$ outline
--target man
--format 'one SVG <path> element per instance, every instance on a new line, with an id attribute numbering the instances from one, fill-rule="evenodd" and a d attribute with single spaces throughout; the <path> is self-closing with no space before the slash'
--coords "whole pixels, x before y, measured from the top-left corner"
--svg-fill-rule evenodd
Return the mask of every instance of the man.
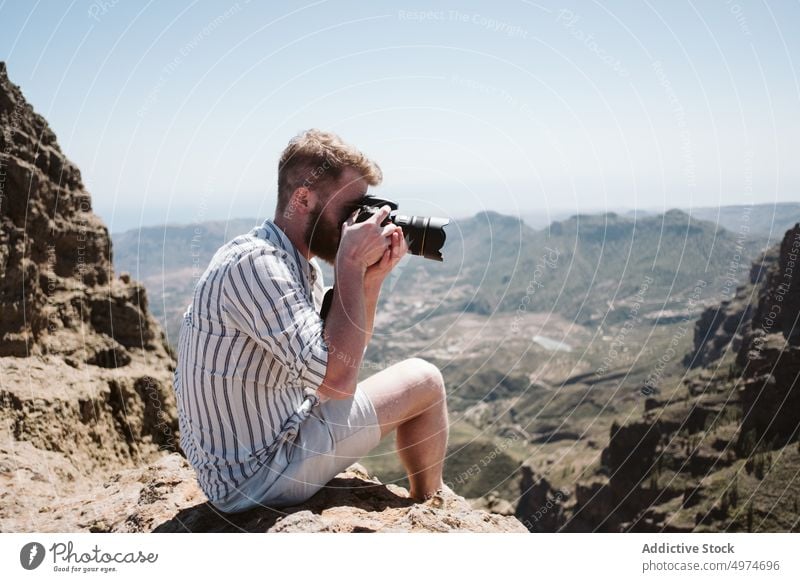
<path id="1" fill-rule="evenodd" d="M 401 228 L 391 224 L 380 226 L 390 211 L 387 205 L 364 222 L 355 222 L 355 209 L 369 188 L 383 181 L 379 166 L 334 134 L 313 129 L 295 136 L 281 155 L 278 173 L 278 199 L 274 218 L 219 248 L 198 283 L 182 324 L 174 383 L 178 404 L 181 445 L 211 503 L 224 512 L 239 512 L 259 505 L 281 507 L 304 502 L 341 471 L 373 449 L 385 435 L 396 429 L 397 452 L 409 475 L 411 497 L 421 502 L 446 489 L 441 470 L 447 446 L 448 422 L 443 379 L 438 368 L 419 358 L 404 359 L 358 384 L 358 372 L 372 332 L 375 311 L 382 283 L 408 250 Z M 334 267 L 333 299 L 324 321 L 319 314 L 324 291 L 317 255 Z"/>

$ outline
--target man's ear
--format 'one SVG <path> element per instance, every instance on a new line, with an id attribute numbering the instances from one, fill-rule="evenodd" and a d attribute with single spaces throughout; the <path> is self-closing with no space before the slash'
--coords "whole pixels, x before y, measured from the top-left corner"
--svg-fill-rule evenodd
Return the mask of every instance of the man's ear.
<path id="1" fill-rule="evenodd" d="M 315 199 L 315 193 L 305 186 L 301 186 L 292 193 L 291 206 L 298 211 L 304 214 L 308 214 L 314 207 Z"/>

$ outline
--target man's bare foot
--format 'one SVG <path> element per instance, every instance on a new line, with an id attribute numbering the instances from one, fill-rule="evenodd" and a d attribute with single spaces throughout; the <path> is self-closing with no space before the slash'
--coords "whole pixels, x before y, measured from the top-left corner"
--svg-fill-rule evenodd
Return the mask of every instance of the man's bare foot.
<path id="1" fill-rule="evenodd" d="M 443 497 L 449 495 L 456 495 L 450 487 L 443 483 L 442 485 L 435 490 L 430 492 L 419 494 L 411 490 L 409 496 L 415 501 L 421 503 L 425 503 L 437 498 L 439 500 L 434 504 L 440 505 L 443 500 Z"/>
<path id="2" fill-rule="evenodd" d="M 420 494 L 416 492 L 413 490 L 409 490 L 409 498 L 416 502 L 424 502 L 425 500 L 425 496 L 424 494 Z"/>

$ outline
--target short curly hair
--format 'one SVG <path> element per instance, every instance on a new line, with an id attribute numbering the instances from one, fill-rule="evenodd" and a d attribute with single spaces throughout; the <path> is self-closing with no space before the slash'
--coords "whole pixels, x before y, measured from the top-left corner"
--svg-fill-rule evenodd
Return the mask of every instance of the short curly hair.
<path id="1" fill-rule="evenodd" d="M 345 168 L 350 167 L 356 169 L 370 186 L 378 186 L 383 178 L 381 168 L 356 148 L 342 140 L 337 134 L 313 128 L 302 132 L 293 137 L 280 156 L 278 171 L 278 196 L 276 213 L 282 212 L 287 206 L 294 191 L 303 186 L 313 189 L 335 186 Z"/>

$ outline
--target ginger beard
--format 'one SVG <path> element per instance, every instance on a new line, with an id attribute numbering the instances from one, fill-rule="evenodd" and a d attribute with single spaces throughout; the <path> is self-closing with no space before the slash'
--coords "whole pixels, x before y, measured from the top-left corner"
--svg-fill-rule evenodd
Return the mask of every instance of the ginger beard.
<path id="1" fill-rule="evenodd" d="M 341 224 L 335 224 L 327 215 L 323 213 L 323 206 L 322 202 L 318 200 L 316 206 L 309 214 L 305 235 L 305 242 L 312 254 L 317 256 L 332 266 L 334 265 L 336 256 L 339 246 L 341 235 Z"/>

